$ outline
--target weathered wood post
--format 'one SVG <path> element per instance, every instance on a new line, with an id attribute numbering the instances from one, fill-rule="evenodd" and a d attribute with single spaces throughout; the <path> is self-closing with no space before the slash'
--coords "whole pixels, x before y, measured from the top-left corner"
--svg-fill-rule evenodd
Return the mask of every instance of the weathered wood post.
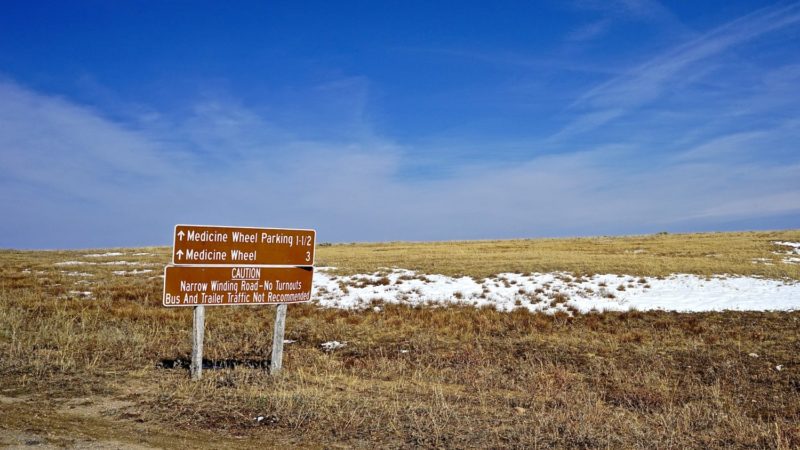
<path id="1" fill-rule="evenodd" d="M 202 373 L 203 351 L 204 329 L 204 311 L 205 309 L 203 305 L 194 306 L 193 315 L 192 351 L 191 362 L 191 376 L 193 380 L 197 380 L 201 379 Z"/>
<path id="2" fill-rule="evenodd" d="M 274 327 L 272 353 L 271 357 L 270 370 L 270 375 L 276 375 L 281 371 L 282 365 L 282 358 L 284 338 L 285 322 L 287 310 L 287 304 L 279 304 L 277 306 L 276 317 Z"/>

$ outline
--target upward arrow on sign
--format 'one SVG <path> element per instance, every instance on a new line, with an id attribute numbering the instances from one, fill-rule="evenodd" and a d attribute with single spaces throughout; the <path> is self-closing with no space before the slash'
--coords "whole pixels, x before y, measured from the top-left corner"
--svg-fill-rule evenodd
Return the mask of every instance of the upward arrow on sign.
<path id="1" fill-rule="evenodd" d="M 190 225 L 175 225 L 173 237 L 173 247 L 172 260 L 173 264 L 190 265 L 280 265 L 313 266 L 315 249 L 316 231 L 309 229 L 291 229 Z M 186 256 L 185 262 L 182 256 Z"/>

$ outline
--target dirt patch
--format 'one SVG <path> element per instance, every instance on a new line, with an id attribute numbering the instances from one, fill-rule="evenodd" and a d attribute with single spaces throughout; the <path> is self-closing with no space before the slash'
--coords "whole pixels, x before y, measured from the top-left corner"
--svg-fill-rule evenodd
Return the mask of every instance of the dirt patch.
<path id="1" fill-rule="evenodd" d="M 134 402 L 115 399 L 100 397 L 85 397 L 83 398 L 71 399 L 64 404 L 58 411 L 62 413 L 79 415 L 89 417 L 105 417 L 121 415 L 132 415 L 131 409 L 134 409 Z"/>
<path id="2" fill-rule="evenodd" d="M 77 449 L 108 449 L 131 450 L 145 450 L 158 448 L 154 447 L 111 440 L 77 440 L 65 435 L 49 435 L 37 434 L 8 430 L 0 429 L 0 447 L 11 449 L 28 449 L 32 447 L 45 450 L 54 449 L 61 449 L 66 447 Z"/>

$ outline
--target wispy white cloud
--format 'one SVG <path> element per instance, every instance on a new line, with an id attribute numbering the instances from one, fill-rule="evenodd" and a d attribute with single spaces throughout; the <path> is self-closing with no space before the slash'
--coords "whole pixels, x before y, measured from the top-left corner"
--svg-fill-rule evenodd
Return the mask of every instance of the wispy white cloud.
<path id="1" fill-rule="evenodd" d="M 589 12 L 599 16 L 585 24 L 579 26 L 567 33 L 566 40 L 570 42 L 578 42 L 589 41 L 604 36 L 618 24 L 630 22 L 639 22 L 658 25 L 669 29 L 671 33 L 687 34 L 689 32 L 680 20 L 667 8 L 657 1 L 653 0 L 628 0 L 606 1 L 581 0 L 567 4 L 572 8 L 578 11 Z"/>
<path id="2" fill-rule="evenodd" d="M 607 18 L 603 18 L 578 27 L 569 32 L 566 36 L 567 41 L 576 41 L 578 42 L 591 40 L 606 33 L 611 26 L 612 20 Z"/>
<path id="3" fill-rule="evenodd" d="M 675 90 L 684 88 L 690 81 L 696 81 L 704 75 L 711 74 L 721 64 L 716 58 L 734 47 L 762 36 L 800 23 L 800 3 L 765 8 L 731 21 L 649 60 L 623 75 L 614 77 L 582 94 L 569 107 L 577 116 L 553 136 L 553 141 L 591 130 L 631 113 Z"/>
<path id="4" fill-rule="evenodd" d="M 182 222 L 318 228 L 321 240 L 445 239 L 640 232 L 691 226 L 712 228 L 729 219 L 800 213 L 800 166 L 778 161 L 698 157 L 715 152 L 713 140 L 682 149 L 687 158 L 637 165 L 637 146 L 601 146 L 592 151 L 535 157 L 511 164 L 455 163 L 447 178 L 405 178 L 398 175 L 409 162 L 410 149 L 374 133 L 353 133 L 348 140 L 301 139 L 294 130 L 282 128 L 263 114 L 230 100 L 203 105 L 182 119 L 173 117 L 168 127 L 127 126 L 104 117 L 101 112 L 6 81 L 0 88 L 0 203 L 6 216 L 0 225 L 0 246 L 27 247 L 98 246 L 168 243 L 170 226 Z M 762 145 L 770 133 L 766 130 L 737 137 L 749 145 Z"/>

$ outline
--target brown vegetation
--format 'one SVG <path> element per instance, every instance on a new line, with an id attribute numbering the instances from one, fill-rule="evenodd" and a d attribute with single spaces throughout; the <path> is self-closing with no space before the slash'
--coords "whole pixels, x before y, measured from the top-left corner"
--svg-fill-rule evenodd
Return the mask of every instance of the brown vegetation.
<path id="1" fill-rule="evenodd" d="M 565 239 L 536 239 L 493 241 L 465 241 L 418 243 L 337 244 L 319 248 L 317 255 L 317 266 L 335 266 L 343 273 L 371 273 L 386 267 L 396 267 L 453 276 L 466 275 L 481 278 L 504 272 L 517 272 L 521 273 L 563 271 L 584 274 L 616 273 L 637 276 L 664 276 L 674 273 L 689 273 L 701 275 L 724 274 L 757 275 L 772 278 L 800 279 L 800 264 L 782 264 L 783 256 L 772 252 L 784 252 L 787 248 L 774 245 L 775 241 L 800 241 L 800 230 L 783 231 L 685 234 L 660 234 L 624 237 L 596 237 Z"/>
<path id="2" fill-rule="evenodd" d="M 229 307 L 208 309 L 205 357 L 218 368 L 206 369 L 202 382 L 190 382 L 186 368 L 190 350 L 191 310 L 161 308 L 161 267 L 168 257 L 164 249 L 137 249 L 115 258 L 86 258 L 75 252 L 0 252 L 0 445 L 12 443 L 13 433 L 27 433 L 55 446 L 87 442 L 175 447 L 261 446 L 424 447 L 698 448 L 719 447 L 798 448 L 800 436 L 800 313 L 740 312 L 689 314 L 642 312 L 550 316 L 525 312 L 500 313 L 490 308 L 416 308 L 388 305 L 357 312 L 318 308 L 312 304 L 289 306 L 287 333 L 283 376 L 270 378 L 263 370 L 271 343 L 272 307 Z M 349 271 L 342 246 L 332 245 L 318 257 Z M 769 255 L 771 239 L 798 240 L 798 233 L 756 239 L 753 248 Z M 727 254 L 732 268 L 746 258 L 720 244 L 702 244 Z M 326 352 L 319 344 L 333 340 L 347 343 L 344 348 Z M 94 265 L 54 266 L 55 261 L 94 261 Z M 615 258 L 594 254 L 597 264 L 611 264 Z M 136 262 L 136 266 L 103 265 L 113 260 Z M 412 257 L 400 267 L 430 264 Z M 646 264 L 625 273 L 648 275 Z M 393 256 L 386 261 L 368 260 L 376 266 L 392 266 Z M 671 256 L 658 268 L 677 267 Z M 535 265 L 532 253 L 517 260 Z M 689 272 L 698 257 L 686 256 Z M 675 252 L 652 245 L 647 251 Z M 724 237 L 723 242 L 738 242 L 739 237 Z M 485 273 L 507 270 L 496 265 Z M 797 278 L 795 268 L 782 273 Z M 153 272 L 129 274 L 134 268 Z"/>

